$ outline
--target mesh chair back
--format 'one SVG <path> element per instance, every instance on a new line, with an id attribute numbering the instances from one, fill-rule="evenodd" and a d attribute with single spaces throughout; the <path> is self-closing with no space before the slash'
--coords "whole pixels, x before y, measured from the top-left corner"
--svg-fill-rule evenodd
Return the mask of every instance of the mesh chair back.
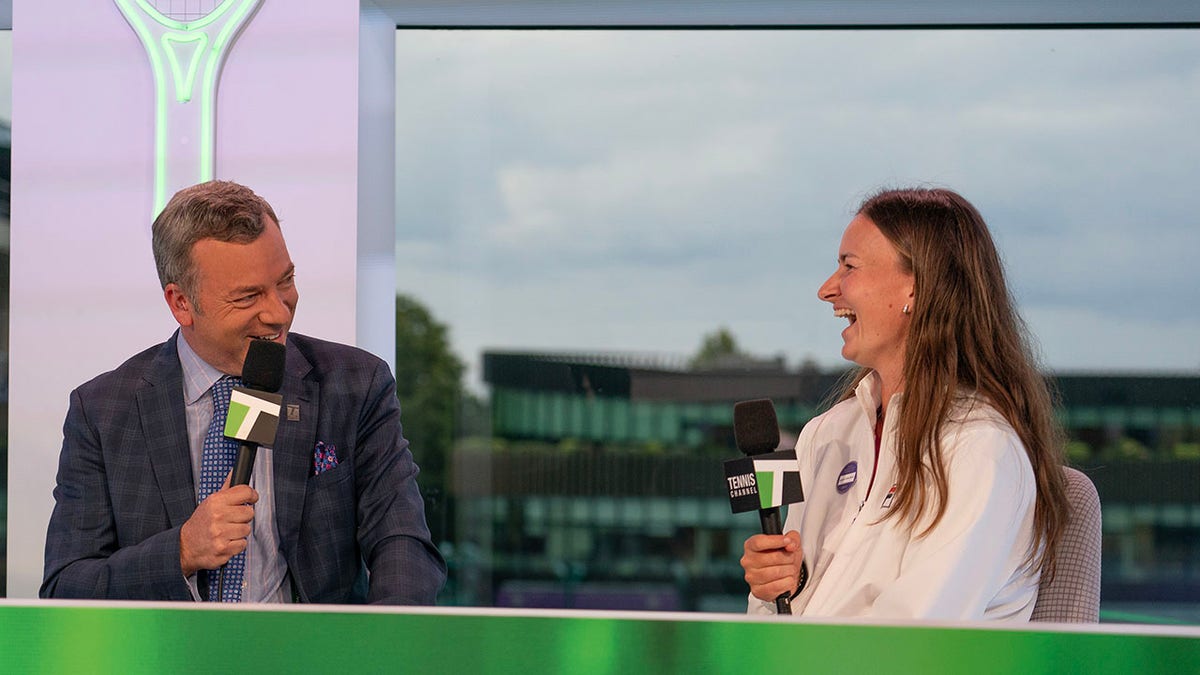
<path id="1" fill-rule="evenodd" d="M 1099 621 L 1101 562 L 1101 509 L 1098 493 L 1088 477 L 1077 469 L 1064 468 L 1070 507 L 1069 519 L 1057 552 L 1057 567 L 1054 579 L 1040 586 L 1031 621 L 1094 623 Z"/>

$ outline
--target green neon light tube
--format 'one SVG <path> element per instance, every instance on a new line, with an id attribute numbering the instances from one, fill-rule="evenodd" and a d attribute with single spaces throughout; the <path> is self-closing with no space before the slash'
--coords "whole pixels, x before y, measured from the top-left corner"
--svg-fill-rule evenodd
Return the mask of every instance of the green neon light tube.
<path id="1" fill-rule="evenodd" d="M 184 21 L 165 14 L 148 0 L 114 0 L 147 52 L 155 85 L 155 160 L 153 198 L 153 215 L 157 215 L 165 205 L 168 197 L 178 189 L 214 178 L 214 115 L 216 91 L 220 70 L 229 47 L 263 0 L 222 0 L 202 16 L 189 16 Z"/>

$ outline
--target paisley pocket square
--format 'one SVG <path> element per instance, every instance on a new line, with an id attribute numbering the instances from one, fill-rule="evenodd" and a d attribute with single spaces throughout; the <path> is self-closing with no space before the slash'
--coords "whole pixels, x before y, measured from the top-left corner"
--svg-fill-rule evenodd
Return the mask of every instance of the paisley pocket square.
<path id="1" fill-rule="evenodd" d="M 315 446 L 313 458 L 313 476 L 317 476 L 336 467 L 338 463 L 336 448 L 333 444 L 327 444 L 320 440 Z"/>

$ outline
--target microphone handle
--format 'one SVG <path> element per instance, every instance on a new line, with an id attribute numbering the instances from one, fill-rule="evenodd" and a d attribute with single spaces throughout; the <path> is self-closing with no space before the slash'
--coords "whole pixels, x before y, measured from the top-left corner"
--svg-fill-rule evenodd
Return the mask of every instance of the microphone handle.
<path id="1" fill-rule="evenodd" d="M 778 535 L 783 533 L 781 515 L 779 506 L 768 509 L 759 509 L 761 527 L 764 534 L 773 535 Z M 783 615 L 791 615 L 790 594 L 784 593 L 775 599 L 777 614 Z"/>
<path id="2" fill-rule="evenodd" d="M 258 447 L 257 443 L 241 442 L 230 484 L 231 486 L 244 485 L 248 484 L 252 473 Z"/>
<path id="3" fill-rule="evenodd" d="M 777 535 L 782 534 L 782 523 L 780 510 L 779 506 L 768 509 L 759 509 L 761 527 L 764 534 L 773 535 Z"/>

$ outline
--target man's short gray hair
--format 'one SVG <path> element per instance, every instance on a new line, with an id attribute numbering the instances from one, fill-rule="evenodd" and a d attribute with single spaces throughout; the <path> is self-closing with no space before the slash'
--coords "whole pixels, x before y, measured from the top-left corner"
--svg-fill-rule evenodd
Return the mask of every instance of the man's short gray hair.
<path id="1" fill-rule="evenodd" d="M 215 180 L 184 188 L 174 195 L 152 224 L 152 249 L 160 282 L 163 288 L 172 283 L 177 284 L 188 298 L 194 300 L 197 283 L 196 272 L 191 255 L 194 244 L 202 239 L 213 239 L 224 242 L 246 244 L 254 241 L 262 234 L 268 218 L 275 223 L 279 222 L 271 206 L 249 188 L 234 182 Z"/>

